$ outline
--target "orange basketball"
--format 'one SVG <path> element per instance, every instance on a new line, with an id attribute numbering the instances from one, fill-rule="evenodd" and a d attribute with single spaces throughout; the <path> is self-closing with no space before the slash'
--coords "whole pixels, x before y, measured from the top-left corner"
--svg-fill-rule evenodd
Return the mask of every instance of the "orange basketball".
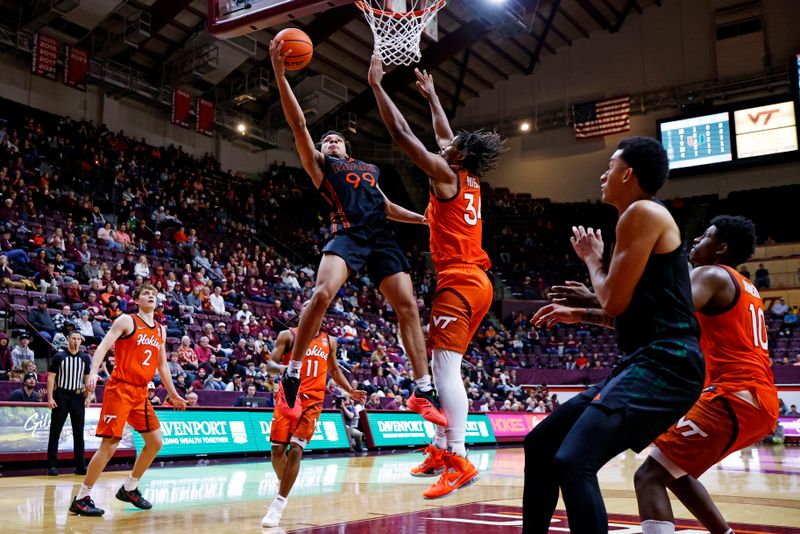
<path id="1" fill-rule="evenodd" d="M 308 65 L 313 55 L 313 44 L 308 35 L 301 30 L 296 28 L 286 28 L 278 33 L 274 39 L 284 41 L 284 50 L 291 50 L 291 53 L 285 58 L 285 65 L 286 69 L 292 71 L 301 69 Z"/>

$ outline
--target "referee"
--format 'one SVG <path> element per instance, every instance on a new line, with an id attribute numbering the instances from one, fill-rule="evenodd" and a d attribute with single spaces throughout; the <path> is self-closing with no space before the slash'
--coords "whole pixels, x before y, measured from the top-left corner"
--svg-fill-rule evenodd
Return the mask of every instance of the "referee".
<path id="1" fill-rule="evenodd" d="M 75 474 L 86 474 L 84 451 L 84 432 L 85 410 L 90 398 L 85 384 L 91 368 L 91 361 L 88 354 L 80 350 L 82 339 L 81 333 L 75 330 L 68 335 L 66 350 L 62 350 L 55 354 L 48 369 L 47 391 L 48 395 L 48 406 L 52 411 L 48 447 L 48 475 L 57 477 L 58 447 L 61 432 L 68 416 L 70 417 L 73 433 L 75 468 Z"/>

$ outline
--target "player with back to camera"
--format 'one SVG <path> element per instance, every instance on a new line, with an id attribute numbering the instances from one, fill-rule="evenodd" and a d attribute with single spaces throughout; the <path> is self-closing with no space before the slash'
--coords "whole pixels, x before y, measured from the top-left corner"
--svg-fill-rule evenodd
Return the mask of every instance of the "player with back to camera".
<path id="1" fill-rule="evenodd" d="M 465 443 L 468 403 L 461 373 L 461 363 L 470 341 L 490 308 L 493 298 L 492 284 L 486 272 L 492 266 L 488 256 L 482 248 L 482 230 L 480 176 L 495 167 L 502 143 L 497 133 L 480 131 L 453 133 L 435 90 L 432 77 L 425 72 L 416 71 L 418 88 L 430 105 L 436 139 L 439 149 L 436 153 L 429 152 L 412 131 L 407 122 L 382 86 L 383 66 L 379 56 L 373 55 L 369 72 L 369 82 L 374 92 L 381 116 L 393 140 L 428 176 L 430 193 L 429 203 L 426 213 L 430 229 L 430 250 L 437 276 L 437 289 L 433 300 L 428 347 L 433 351 L 432 366 L 442 405 L 448 425 L 437 426 L 435 440 L 423 450 L 427 456 L 423 463 L 411 470 L 413 476 L 434 476 L 441 473 L 440 479 L 422 494 L 427 499 L 441 498 L 476 481 L 479 476 L 477 469 L 467 458 Z"/>
<path id="2" fill-rule="evenodd" d="M 72 513 L 88 516 L 103 516 L 104 510 L 96 507 L 90 496 L 90 491 L 118 447 L 126 423 L 142 435 L 144 446 L 136 459 L 131 474 L 116 494 L 116 498 L 142 509 L 152 509 L 152 504 L 144 498 L 138 488 L 139 481 L 156 456 L 163 444 L 159 421 L 148 398 L 148 387 L 157 369 L 175 409 L 185 409 L 186 402 L 177 392 L 172 381 L 165 349 L 166 329 L 154 320 L 157 291 L 151 284 L 143 284 L 136 289 L 133 296 L 139 309 L 137 313 L 118 317 L 94 353 L 86 388 L 94 393 L 100 367 L 109 349 L 114 348 L 115 364 L 112 374 L 105 386 L 101 411 L 96 433 L 103 441 L 87 466 L 87 474 L 69 509 Z"/>
<path id="3" fill-rule="evenodd" d="M 298 394 L 302 408 L 301 415 L 292 417 L 276 410 L 270 429 L 270 439 L 272 443 L 271 462 L 278 478 L 279 491 L 261 522 L 261 527 L 274 527 L 278 526 L 290 492 L 297 478 L 304 449 L 312 439 L 320 415 L 325 394 L 328 373 L 345 392 L 356 400 L 362 402 L 366 401 L 366 392 L 352 388 L 338 365 L 336 357 L 337 341 L 321 329 L 316 334 L 307 350 L 303 360 L 302 379 Z M 296 327 L 280 332 L 270 356 L 271 369 L 281 368 L 291 362 L 297 331 Z M 281 397 L 283 388 L 279 386 L 276 396 Z M 307 300 L 302 307 L 309 305 Z"/>
<path id="4" fill-rule="evenodd" d="M 706 372 L 698 341 L 699 327 L 694 315 L 686 254 L 678 227 L 668 210 L 653 197 L 668 179 L 668 158 L 662 145 L 651 138 L 633 137 L 622 140 L 610 159 L 608 169 L 601 177 L 602 201 L 615 207 L 620 214 L 616 229 L 617 241 L 607 270 L 603 262 L 604 247 L 600 231 L 573 226 L 572 244 L 578 256 L 586 263 L 601 309 L 591 312 L 607 316 L 606 325 L 614 321 L 620 349 L 626 354 L 608 378 L 569 400 L 538 424 L 525 438 L 525 479 L 523 501 L 523 532 L 547 534 L 561 489 L 571 531 L 583 534 L 608 533 L 608 520 L 596 473 L 610 459 L 629 448 L 639 452 L 683 416 L 699 397 Z"/>
<path id="5" fill-rule="evenodd" d="M 697 478 L 729 454 L 760 441 L 776 427 L 778 413 L 778 400 L 771 367 L 762 300 L 755 286 L 734 268 L 754 254 L 756 237 L 754 224 L 744 217 L 723 215 L 712 219 L 710 227 L 695 240 L 688 258 L 695 267 L 691 272 L 692 294 L 697 317 L 701 328 L 700 343 L 706 363 L 706 375 L 703 394 L 686 415 L 656 440 L 648 458 L 636 472 L 635 485 L 644 534 L 670 534 L 675 532 L 674 518 L 667 492 L 668 487 L 712 534 L 728 534 L 733 532 Z M 568 323 L 581 322 L 587 314 L 603 320 L 595 311 L 567 306 L 597 307 L 596 297 L 582 285 L 573 282 L 567 286 L 554 287 L 554 299 L 564 304 L 549 304 L 538 313 L 538 324 Z"/>
<path id="6" fill-rule="evenodd" d="M 429 371 L 424 339 L 409 271 L 411 266 L 387 226 L 387 219 L 405 223 L 425 224 L 425 217 L 390 202 L 378 186 L 380 171 L 377 166 L 350 158 L 349 145 L 342 134 L 332 131 L 323 134 L 318 150 L 308 131 L 302 110 L 285 76 L 285 59 L 291 51 L 282 40 L 270 42 L 270 55 L 282 106 L 288 123 L 294 134 L 295 142 L 303 167 L 331 208 L 331 237 L 324 247 L 313 294 L 307 307 L 302 313 L 294 341 L 295 351 L 281 382 L 286 401 L 275 406 L 280 410 L 293 409 L 301 379 L 300 371 L 304 355 L 321 324 L 324 314 L 342 285 L 353 275 L 366 266 L 372 279 L 391 305 L 397 315 L 401 335 L 414 371 L 417 386 L 408 402 L 408 407 L 434 424 L 446 424 Z"/>

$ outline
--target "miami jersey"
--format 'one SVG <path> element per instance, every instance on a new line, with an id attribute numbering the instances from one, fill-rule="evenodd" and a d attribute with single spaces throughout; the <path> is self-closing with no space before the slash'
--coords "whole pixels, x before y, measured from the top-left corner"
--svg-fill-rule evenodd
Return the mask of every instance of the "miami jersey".
<path id="1" fill-rule="evenodd" d="M 380 171 L 377 166 L 353 159 L 341 159 L 325 156 L 324 177 L 319 189 L 323 197 L 331 207 L 331 234 L 348 228 L 369 227 L 386 223 L 385 200 L 378 187 Z"/>
<path id="2" fill-rule="evenodd" d="M 430 250 L 435 269 L 439 272 L 454 264 L 468 264 L 477 266 L 486 271 L 491 267 L 491 261 L 482 247 L 481 192 L 478 178 L 470 175 L 467 170 L 459 167 L 452 167 L 457 175 L 457 193 L 450 199 L 438 199 L 432 191 L 426 214 L 430 230 Z"/>
<path id="3" fill-rule="evenodd" d="M 700 346 L 705 357 L 706 369 L 705 387 L 713 385 L 723 393 L 749 390 L 770 415 L 776 417 L 778 413 L 777 392 L 774 383 L 768 349 L 767 330 L 762 300 L 755 286 L 746 278 L 730 267 L 720 266 L 729 274 L 736 288 L 736 295 L 732 303 L 725 309 L 717 310 L 706 308 L 695 313 L 702 331 Z"/>
<path id="4" fill-rule="evenodd" d="M 160 353 L 163 341 L 161 326 L 157 323 L 149 325 L 137 314 L 131 314 L 135 328 L 127 336 L 118 338 L 115 344 L 115 365 L 112 373 L 112 377 L 121 381 L 138 386 L 146 387 L 148 383 L 152 381 L 158 366 Z"/>
<path id="5" fill-rule="evenodd" d="M 331 348 L 328 334 L 320 331 L 311 342 L 304 357 L 300 374 L 301 381 L 298 396 L 302 401 L 304 409 L 314 404 L 323 402 L 327 383 L 328 368 L 327 363 Z M 287 365 L 291 359 L 292 352 L 284 353 L 282 364 Z M 294 339 L 296 335 L 296 329 L 292 327 L 291 332 Z"/>

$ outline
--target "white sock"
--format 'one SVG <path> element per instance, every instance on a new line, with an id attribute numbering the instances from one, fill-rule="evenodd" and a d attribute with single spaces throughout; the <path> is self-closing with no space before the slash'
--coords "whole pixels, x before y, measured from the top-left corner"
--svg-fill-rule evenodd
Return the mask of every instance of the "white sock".
<path id="1" fill-rule="evenodd" d="M 436 448 L 441 449 L 446 449 L 447 447 L 446 428 L 437 425 L 434 439 L 433 444 Z"/>
<path id="2" fill-rule="evenodd" d="M 723 534 L 735 534 L 734 530 L 731 528 L 730 528 Z"/>
<path id="3" fill-rule="evenodd" d="M 287 371 L 287 376 L 298 378 L 300 378 L 300 372 L 302 365 L 302 361 L 290 360 Z"/>
<path id="4" fill-rule="evenodd" d="M 442 349 L 433 349 L 432 367 L 437 378 L 436 382 L 442 409 L 448 421 L 446 432 L 448 446 L 460 446 L 460 450 L 455 451 L 458 455 L 465 456 L 466 452 L 464 448 L 468 410 L 468 400 L 461 373 L 461 367 L 462 355 L 456 352 Z"/>
<path id="5" fill-rule="evenodd" d="M 646 520 L 641 523 L 642 529 L 642 534 L 675 534 L 675 526 L 673 522 L 652 520 Z"/>
<path id="6" fill-rule="evenodd" d="M 465 459 L 467 455 L 464 441 L 456 442 L 448 441 L 448 450 Z"/>
<path id="7" fill-rule="evenodd" d="M 431 378 L 430 374 L 426 374 L 416 380 L 416 384 L 420 391 L 425 392 L 432 390 Z"/>
<path id="8" fill-rule="evenodd" d="M 77 495 L 76 500 L 80 500 L 90 495 L 90 493 L 92 486 L 88 486 L 84 484 L 82 484 Z"/>
<path id="9" fill-rule="evenodd" d="M 132 476 L 129 476 L 123 486 L 126 491 L 132 491 L 136 489 L 138 487 L 139 479 Z"/>
<path id="10" fill-rule="evenodd" d="M 280 495 L 277 495 L 274 500 L 271 506 L 282 512 L 286 505 L 288 501 L 288 499 L 287 498 Z"/>

